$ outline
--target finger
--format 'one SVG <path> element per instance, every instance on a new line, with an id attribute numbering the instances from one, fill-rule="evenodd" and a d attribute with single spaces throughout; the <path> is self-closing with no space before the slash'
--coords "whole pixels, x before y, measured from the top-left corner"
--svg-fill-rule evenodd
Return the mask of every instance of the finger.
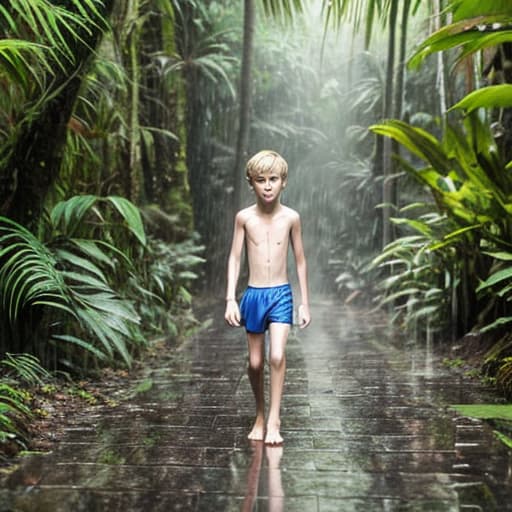
<path id="1" fill-rule="evenodd" d="M 307 327 L 309 324 L 310 322 L 311 321 L 305 318 L 303 319 L 302 320 L 302 321 L 300 325 L 300 328 L 303 329 Z"/>
<path id="2" fill-rule="evenodd" d="M 233 327 L 241 325 L 236 315 L 232 314 L 228 316 L 228 324 Z"/>

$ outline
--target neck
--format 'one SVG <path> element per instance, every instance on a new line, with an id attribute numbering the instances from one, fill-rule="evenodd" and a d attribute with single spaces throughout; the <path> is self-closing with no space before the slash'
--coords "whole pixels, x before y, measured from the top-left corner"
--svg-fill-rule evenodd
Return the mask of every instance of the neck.
<path id="1" fill-rule="evenodd" d="M 261 201 L 257 201 L 257 207 L 260 212 L 268 215 L 272 214 L 276 212 L 280 209 L 281 205 L 280 201 L 276 200 L 275 202 L 269 203 L 265 203 Z"/>

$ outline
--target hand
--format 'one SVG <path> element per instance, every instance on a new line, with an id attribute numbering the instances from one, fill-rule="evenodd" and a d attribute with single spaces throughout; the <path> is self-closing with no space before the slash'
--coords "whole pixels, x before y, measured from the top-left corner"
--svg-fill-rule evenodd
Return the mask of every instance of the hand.
<path id="1" fill-rule="evenodd" d="M 230 326 L 235 327 L 239 327 L 241 318 L 240 311 L 236 300 L 228 300 L 226 303 L 225 320 Z"/>
<path id="2" fill-rule="evenodd" d="M 301 304 L 298 309 L 298 314 L 299 326 L 301 329 L 306 327 L 310 324 L 311 320 L 311 318 L 308 305 Z"/>

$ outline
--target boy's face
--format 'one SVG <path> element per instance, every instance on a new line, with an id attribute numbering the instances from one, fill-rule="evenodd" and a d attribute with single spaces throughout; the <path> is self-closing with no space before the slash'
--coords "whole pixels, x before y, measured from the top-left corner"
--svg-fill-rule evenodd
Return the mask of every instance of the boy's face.
<path id="1" fill-rule="evenodd" d="M 279 199 L 281 193 L 286 185 L 286 181 L 281 176 L 281 175 L 274 171 L 267 171 L 257 175 L 251 179 L 251 184 L 258 199 L 264 203 L 269 204 Z"/>

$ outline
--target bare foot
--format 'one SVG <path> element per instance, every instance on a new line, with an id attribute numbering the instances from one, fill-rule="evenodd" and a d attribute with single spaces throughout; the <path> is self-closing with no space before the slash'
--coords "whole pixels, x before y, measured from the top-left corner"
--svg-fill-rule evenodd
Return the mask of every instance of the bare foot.
<path id="1" fill-rule="evenodd" d="M 265 432 L 264 422 L 264 418 L 257 417 L 251 431 L 248 435 L 248 439 L 255 441 L 263 441 Z"/>
<path id="2" fill-rule="evenodd" d="M 275 424 L 267 424 L 267 433 L 265 439 L 265 444 L 275 446 L 279 446 L 283 444 L 283 439 L 280 434 L 280 422 L 276 422 Z"/>

